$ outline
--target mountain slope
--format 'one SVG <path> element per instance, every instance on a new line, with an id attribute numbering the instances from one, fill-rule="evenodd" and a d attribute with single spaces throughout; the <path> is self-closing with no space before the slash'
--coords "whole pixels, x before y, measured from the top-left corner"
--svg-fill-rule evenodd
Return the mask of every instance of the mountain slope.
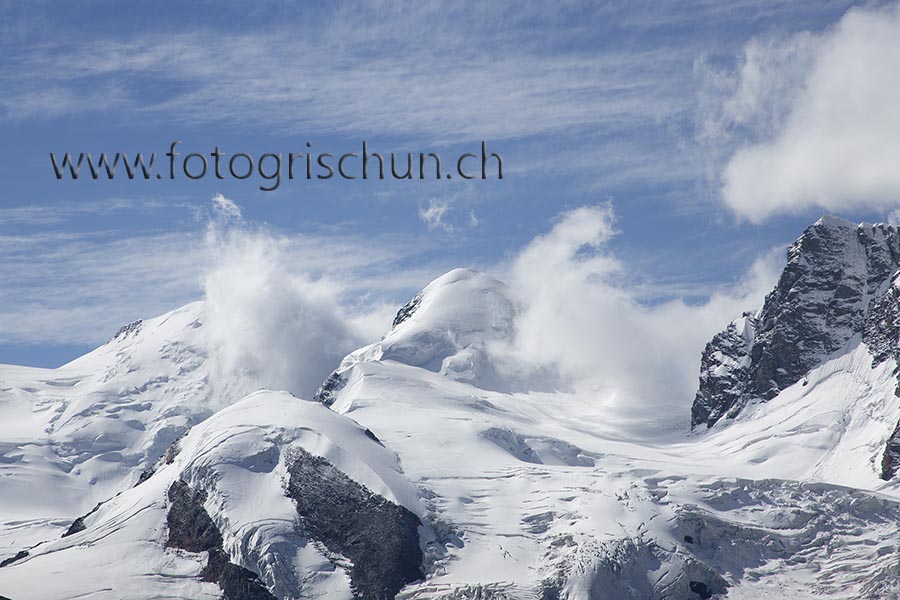
<path id="1" fill-rule="evenodd" d="M 873 472 L 890 481 L 900 466 L 900 416 L 897 404 L 898 387 L 895 368 L 900 347 L 900 294 L 897 287 L 900 270 L 900 230 L 890 225 L 853 224 L 833 217 L 824 217 L 806 231 L 788 250 L 788 264 L 776 287 L 757 314 L 746 314 L 709 342 L 702 357 L 700 387 L 692 408 L 692 425 L 709 427 L 732 420 L 755 421 L 758 414 L 771 415 L 780 412 L 776 409 L 749 408 L 760 402 L 778 402 L 810 420 L 810 412 L 829 406 L 832 413 L 820 415 L 819 426 L 806 420 L 806 431 L 828 426 L 831 433 L 818 443 L 851 481 L 868 478 Z M 825 384 L 826 391 L 794 389 L 821 377 L 822 372 L 844 380 L 839 384 Z M 801 402 L 805 409 L 796 411 Z"/>
<path id="2" fill-rule="evenodd" d="M 0 434 L 3 440 L 0 470 L 4 483 L 0 488 L 3 527 L 11 527 L 16 534 L 0 536 L 2 547 L 27 545 L 63 533 L 71 520 L 121 490 L 134 484 L 190 427 L 211 416 L 219 406 L 210 383 L 211 367 L 200 328 L 203 305 L 197 302 L 156 319 L 130 324 L 102 347 L 61 368 L 52 370 L 0 367 Z"/>
<path id="3" fill-rule="evenodd" d="M 388 538 L 373 538 L 367 554 L 354 555 L 357 566 L 364 563 L 369 581 L 360 583 L 344 559 L 331 554 L 328 540 L 318 539 L 315 533 L 348 517 L 344 514 L 321 514 L 312 519 L 293 498 L 317 475 L 331 481 L 330 501 L 363 488 L 382 499 L 382 505 L 396 507 L 410 524 L 412 567 L 417 574 L 421 558 L 416 511 L 422 512 L 415 491 L 399 472 L 396 457 L 353 422 L 317 404 L 303 401 L 283 392 L 258 392 L 219 412 L 196 427 L 182 440 L 180 453 L 143 482 L 114 496 L 82 519 L 83 530 L 29 549 L 29 555 L 2 569 L 0 583 L 6 596 L 27 598 L 39 590 L 41 598 L 184 598 L 219 597 L 217 582 L 201 582 L 214 553 L 255 575 L 275 597 L 352 598 L 354 589 L 386 580 L 395 594 L 404 581 L 393 583 L 395 563 L 379 564 L 403 548 Z M 189 527 L 205 516 L 210 520 L 216 545 L 209 545 L 208 534 Z M 392 514 L 370 510 L 368 514 L 388 526 Z M 360 511 L 359 503 L 350 499 L 346 506 Z M 296 473 L 303 466 L 304 472 L 298 481 Z"/>

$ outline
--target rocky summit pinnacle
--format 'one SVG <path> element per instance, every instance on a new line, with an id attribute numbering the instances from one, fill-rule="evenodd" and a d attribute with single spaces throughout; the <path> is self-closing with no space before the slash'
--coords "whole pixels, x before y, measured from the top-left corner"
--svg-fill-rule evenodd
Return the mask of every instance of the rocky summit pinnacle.
<path id="1" fill-rule="evenodd" d="M 900 266 L 900 232 L 896 227 L 883 224 L 855 224 L 837 217 L 825 216 L 807 229 L 787 250 L 787 263 L 774 290 L 768 294 L 761 309 L 737 319 L 708 343 L 702 355 L 700 383 L 692 408 L 692 426 L 711 426 L 724 417 L 735 417 L 749 402 L 770 400 L 828 358 L 850 349 L 851 344 L 863 340 L 878 361 L 887 358 L 884 348 L 895 347 L 900 329 L 900 315 L 896 309 L 896 291 L 891 287 Z"/>

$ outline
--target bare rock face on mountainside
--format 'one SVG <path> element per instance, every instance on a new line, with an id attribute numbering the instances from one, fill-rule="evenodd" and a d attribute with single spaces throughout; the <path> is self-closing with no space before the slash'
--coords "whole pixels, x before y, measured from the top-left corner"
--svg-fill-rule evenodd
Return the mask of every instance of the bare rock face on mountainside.
<path id="1" fill-rule="evenodd" d="M 207 498 L 205 492 L 191 490 L 188 484 L 178 479 L 170 487 L 167 493 L 170 505 L 167 515 L 168 537 L 167 546 L 196 553 L 207 552 L 207 564 L 202 573 L 204 580 L 217 583 L 223 591 L 223 600 L 277 600 L 260 581 L 256 574 L 231 562 L 223 549 L 223 539 L 217 527 L 203 505 Z"/>
<path id="2" fill-rule="evenodd" d="M 361 486 L 324 459 L 298 448 L 294 451 L 290 460 L 287 494 L 294 500 L 310 538 L 323 544 L 329 551 L 347 558 L 353 563 L 349 573 L 355 597 L 373 600 L 391 600 L 406 584 L 424 578 L 421 568 L 423 557 L 419 543 L 418 529 L 421 524 L 416 515 L 400 505 L 395 504 Z"/>
<path id="3" fill-rule="evenodd" d="M 900 331 L 900 312 L 897 301 L 898 293 L 892 284 L 900 266 L 900 233 L 895 226 L 856 224 L 833 217 L 824 217 L 808 228 L 787 250 L 788 262 L 775 288 L 767 297 L 759 312 L 742 316 L 711 340 L 702 354 L 700 385 L 692 409 L 692 426 L 711 426 L 723 418 L 736 416 L 749 402 L 770 400 L 802 379 L 810 370 L 862 340 L 878 361 L 897 356 Z"/>

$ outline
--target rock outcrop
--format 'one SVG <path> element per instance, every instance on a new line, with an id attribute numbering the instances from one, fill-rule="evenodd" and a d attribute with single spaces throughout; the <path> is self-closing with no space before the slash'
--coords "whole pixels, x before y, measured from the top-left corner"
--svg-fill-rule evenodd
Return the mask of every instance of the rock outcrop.
<path id="1" fill-rule="evenodd" d="M 808 228 L 788 249 L 786 266 L 775 288 L 767 297 L 760 311 L 737 320 L 708 344 L 702 355 L 700 385 L 692 409 L 692 426 L 704 425 L 711 426 L 724 417 L 735 417 L 749 402 L 770 400 L 829 357 L 846 350 L 854 340 L 865 339 L 877 360 L 882 360 L 897 353 L 897 337 L 900 332 L 900 310 L 897 306 L 897 293 L 891 285 L 900 266 L 900 233 L 896 227 L 885 225 L 854 224 L 834 217 L 824 217 Z"/>
<path id="2" fill-rule="evenodd" d="M 346 475 L 326 460 L 298 448 L 293 451 L 289 473 L 288 494 L 295 502 L 307 533 L 311 539 L 323 544 L 329 552 L 344 557 L 353 563 L 349 570 L 354 597 L 366 600 L 392 600 L 405 584 L 424 578 L 421 568 L 423 557 L 419 542 L 418 529 L 421 524 L 417 516 L 407 509 L 373 493 Z"/>
<path id="3" fill-rule="evenodd" d="M 179 480 L 174 482 L 168 490 L 169 510 L 167 515 L 168 535 L 167 546 L 193 552 L 208 552 L 207 564 L 202 574 L 204 580 L 217 583 L 222 590 L 224 600 L 277 600 L 259 580 L 256 574 L 238 565 L 232 564 L 223 549 L 223 540 L 222 535 L 203 505 L 207 495 L 201 490 L 193 490 L 183 481 Z"/>

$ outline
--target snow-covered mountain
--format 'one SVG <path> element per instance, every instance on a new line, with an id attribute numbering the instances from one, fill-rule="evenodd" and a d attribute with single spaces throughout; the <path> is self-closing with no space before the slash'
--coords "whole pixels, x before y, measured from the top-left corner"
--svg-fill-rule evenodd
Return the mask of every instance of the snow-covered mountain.
<path id="1" fill-rule="evenodd" d="M 702 357 L 700 389 L 683 431 L 642 436 L 622 431 L 607 405 L 504 353 L 515 341 L 520 302 L 503 284 L 481 273 L 459 268 L 433 281 L 401 309 L 385 337 L 348 355 L 309 401 L 281 391 L 255 390 L 255 382 L 222 369 L 204 328 L 206 306 L 200 301 L 163 316 L 127 326 L 103 347 L 59 369 L 0 368 L 0 597 L 63 599 L 227 598 L 514 599 L 900 598 L 900 490 L 894 477 L 900 450 L 897 374 L 900 235 L 894 227 L 851 224 L 828 216 L 809 228 L 790 249 L 785 273 L 758 313 L 744 315 L 711 341 Z"/>

